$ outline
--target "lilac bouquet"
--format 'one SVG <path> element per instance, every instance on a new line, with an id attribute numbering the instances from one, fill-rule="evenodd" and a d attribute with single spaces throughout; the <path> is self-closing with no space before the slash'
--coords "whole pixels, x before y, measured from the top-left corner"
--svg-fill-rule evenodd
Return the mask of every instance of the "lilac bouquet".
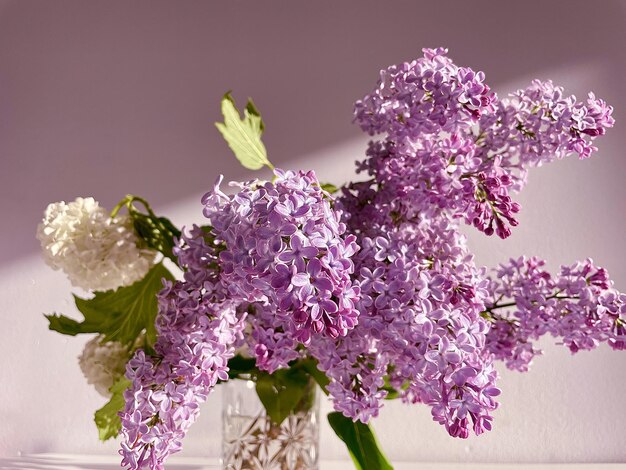
<path id="1" fill-rule="evenodd" d="M 528 169 L 574 154 L 586 159 L 595 151 L 594 140 L 613 125 L 612 108 L 591 93 L 582 103 L 549 81 L 533 81 L 529 87 L 500 100 L 484 82 L 484 73 L 453 64 L 445 49 L 424 49 L 424 57 L 383 70 L 374 90 L 355 104 L 354 121 L 373 138 L 357 169 L 362 178 L 339 187 L 319 182 L 313 171 L 287 171 L 273 168 L 261 139 L 265 124 L 250 100 L 242 117 L 228 94 L 221 103 L 225 121 L 217 126 L 238 159 L 248 169 L 272 168 L 273 180 L 231 183 L 231 190 L 224 193 L 220 179 L 202 199 L 204 223 L 180 231 L 166 218 L 155 215 L 145 200 L 129 195 L 108 216 L 92 198 L 50 205 L 38 233 L 50 266 L 66 271 L 74 285 L 96 293 L 91 299 L 75 298 L 84 321 L 50 314 L 50 329 L 66 334 L 97 333 L 79 361 L 88 379 L 112 399 L 95 414 L 101 439 L 120 435 L 123 467 L 161 469 L 168 456 L 181 450 L 183 438 L 216 384 L 241 377 L 256 381 L 258 394 L 273 421 L 284 419 L 285 403 L 295 406 L 302 394 L 302 379 L 313 378 L 332 401 L 336 411 L 329 416 L 332 427 L 348 447 L 357 468 L 372 470 L 392 468 L 377 446 L 369 424 L 388 398 L 430 406 L 434 421 L 444 426 L 451 436 L 465 438 L 491 430 L 498 397 L 496 359 L 515 370 L 526 371 L 539 351 L 535 341 L 549 333 L 573 353 L 594 348 L 604 341 L 613 349 L 626 349 L 626 296 L 614 289 L 606 271 L 589 260 L 574 263 L 553 274 L 545 270 L 543 260 L 531 256 L 512 259 L 491 270 L 476 266 L 460 228 L 463 223 L 504 239 L 511 235 L 521 206 L 512 198 L 526 183 Z M 181 269 L 174 274 L 161 262 L 167 257 Z"/>

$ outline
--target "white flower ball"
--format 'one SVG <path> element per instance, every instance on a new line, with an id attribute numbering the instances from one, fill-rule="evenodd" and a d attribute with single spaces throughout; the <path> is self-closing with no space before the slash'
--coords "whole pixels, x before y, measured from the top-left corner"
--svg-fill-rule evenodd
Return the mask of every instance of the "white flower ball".
<path id="1" fill-rule="evenodd" d="M 143 278 L 155 261 L 155 250 L 137 248 L 138 238 L 127 215 L 111 219 L 106 211 L 92 198 L 79 198 L 68 204 L 61 202 L 51 204 L 47 207 L 43 221 L 38 226 L 37 237 L 41 244 L 47 264 L 56 270 L 61 270 L 65 272 L 73 286 L 87 290 L 102 291 L 110 290 L 129 285 Z"/>
<path id="2" fill-rule="evenodd" d="M 111 398 L 110 387 L 124 374 L 126 362 L 129 358 L 129 351 L 120 343 L 115 341 L 102 343 L 103 335 L 98 335 L 87 343 L 82 353 L 79 357 L 79 364 L 82 371 L 89 384 L 94 385 L 99 394 L 107 398 Z"/>

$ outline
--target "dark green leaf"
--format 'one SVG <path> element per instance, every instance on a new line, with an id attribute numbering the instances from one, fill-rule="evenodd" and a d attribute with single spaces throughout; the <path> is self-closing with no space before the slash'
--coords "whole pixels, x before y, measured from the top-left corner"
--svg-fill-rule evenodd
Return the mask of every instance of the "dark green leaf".
<path id="1" fill-rule="evenodd" d="M 393 470 L 393 468 L 379 448 L 378 443 L 371 427 L 360 422 L 354 422 L 349 418 L 338 412 L 333 412 L 328 415 L 328 420 L 331 426 L 339 438 L 346 444 L 357 470 Z"/>
<path id="2" fill-rule="evenodd" d="M 218 129 L 237 158 L 244 167 L 253 170 L 257 170 L 265 166 L 273 168 L 267 157 L 267 151 L 261 139 L 261 136 L 264 130 L 264 124 L 258 110 L 250 99 L 244 111 L 244 116 L 242 120 L 229 91 L 223 98 L 221 104 L 222 113 L 224 118 L 224 123 L 215 123 Z"/>
<path id="3" fill-rule="evenodd" d="M 295 368 L 277 370 L 271 375 L 266 373 L 262 373 L 257 376 L 256 390 L 258 395 L 266 410 L 268 415 L 275 424 L 279 425 L 298 405 L 303 398 L 306 391 L 309 385 L 309 377 L 303 370 Z"/>
<path id="4" fill-rule="evenodd" d="M 158 251 L 175 262 L 177 261 L 173 253 L 173 249 L 175 245 L 174 238 L 180 238 L 181 232 L 166 218 L 143 213 L 135 210 L 129 212 L 135 230 L 138 235 L 143 241 L 147 247 Z"/>
<path id="5" fill-rule="evenodd" d="M 101 408 L 95 412 L 94 420 L 98 429 L 100 440 L 105 441 L 118 435 L 121 429 L 121 422 L 118 414 L 124 407 L 125 402 L 123 394 L 131 383 L 123 376 L 116 381 L 110 389 L 112 396 L 110 400 Z"/>
<path id="6" fill-rule="evenodd" d="M 86 322 L 81 323 L 71 318 L 61 315 L 51 314 L 53 315 L 43 315 L 49 320 L 49 330 L 56 331 L 62 334 L 74 336 L 80 333 L 93 333 L 98 332 L 99 324 L 94 324 L 90 325 L 85 323 Z"/>
<path id="7" fill-rule="evenodd" d="M 229 374 L 230 379 L 237 378 L 237 377 L 243 374 L 254 374 L 259 371 L 256 367 L 256 360 L 253 358 L 245 358 L 241 355 L 237 355 L 228 360 Z"/>
<path id="8" fill-rule="evenodd" d="M 318 369 L 316 360 L 311 358 L 307 358 L 299 361 L 299 365 L 315 380 L 325 394 L 328 394 L 326 388 L 330 381 L 324 372 Z"/>
<path id="9" fill-rule="evenodd" d="M 112 218 L 116 217 L 120 210 L 124 207 L 126 207 L 133 224 L 133 228 L 145 246 L 158 251 L 176 263 L 177 260 L 173 253 L 174 241 L 175 238 L 179 239 L 181 235 L 181 231 L 173 225 L 171 221 L 164 217 L 158 217 L 152 210 L 148 202 L 141 197 L 129 194 L 116 205 L 111 214 Z M 139 210 L 135 207 L 135 202 L 143 205 L 146 213 Z"/>
<path id="10" fill-rule="evenodd" d="M 103 333 L 105 341 L 118 341 L 125 344 L 132 344 L 145 328 L 149 344 L 153 344 L 156 338 L 156 333 L 154 322 L 158 308 L 156 295 L 162 288 L 162 277 L 172 281 L 174 276 L 160 263 L 152 268 L 143 279 L 129 286 L 120 288 L 114 291 L 97 292 L 93 299 L 83 299 L 75 296 L 76 306 L 85 318 L 81 323 L 65 316 L 51 315 L 47 316 L 50 323 L 49 328 L 62 334 L 75 335 L 79 333 Z"/>

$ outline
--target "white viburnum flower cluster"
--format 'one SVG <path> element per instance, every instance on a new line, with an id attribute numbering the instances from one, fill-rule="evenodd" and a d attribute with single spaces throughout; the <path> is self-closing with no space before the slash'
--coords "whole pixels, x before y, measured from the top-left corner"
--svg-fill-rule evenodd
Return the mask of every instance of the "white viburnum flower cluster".
<path id="1" fill-rule="evenodd" d="M 129 357 L 129 350 L 120 343 L 115 341 L 107 342 L 102 342 L 104 335 L 98 335 L 87 343 L 82 353 L 79 357 L 79 365 L 88 383 L 94 386 L 100 395 L 109 398 L 111 397 L 110 388 L 125 372 L 125 367 Z"/>
<path id="2" fill-rule="evenodd" d="M 52 203 L 47 207 L 43 221 L 38 226 L 37 237 L 41 244 L 47 264 L 56 270 L 62 270 L 67 275 L 73 286 L 94 291 L 106 291 L 129 285 L 143 278 L 155 262 L 156 251 L 137 247 L 138 238 L 128 216 L 121 216 L 111 219 L 106 211 L 92 197 L 84 198 L 80 197 L 68 204 L 64 202 Z"/>

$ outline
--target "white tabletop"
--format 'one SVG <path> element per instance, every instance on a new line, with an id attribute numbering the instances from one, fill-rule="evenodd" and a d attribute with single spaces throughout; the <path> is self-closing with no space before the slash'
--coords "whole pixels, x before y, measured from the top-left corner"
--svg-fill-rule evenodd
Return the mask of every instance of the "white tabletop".
<path id="1" fill-rule="evenodd" d="M 104 455 L 36 454 L 0 459 L 0 470 L 22 469 L 35 470 L 99 470 L 120 469 L 119 459 L 114 456 Z M 394 462 L 394 470 L 626 470 L 626 464 L 532 464 L 460 463 L 432 463 L 410 462 Z M 188 458 L 174 456 L 168 461 L 167 470 L 220 470 L 219 462 L 214 459 Z M 355 467 L 348 461 L 321 461 L 320 470 L 349 470 Z"/>

